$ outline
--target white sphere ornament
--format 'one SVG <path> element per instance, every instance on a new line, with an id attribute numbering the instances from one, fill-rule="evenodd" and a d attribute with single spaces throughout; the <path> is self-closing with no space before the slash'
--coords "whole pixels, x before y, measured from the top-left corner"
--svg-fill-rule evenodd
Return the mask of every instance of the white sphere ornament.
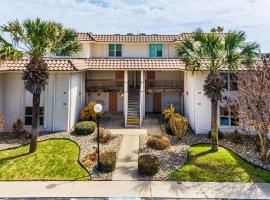
<path id="1" fill-rule="evenodd" d="M 96 113 L 100 113 L 102 110 L 102 105 L 100 104 L 96 104 L 95 103 L 94 110 Z"/>

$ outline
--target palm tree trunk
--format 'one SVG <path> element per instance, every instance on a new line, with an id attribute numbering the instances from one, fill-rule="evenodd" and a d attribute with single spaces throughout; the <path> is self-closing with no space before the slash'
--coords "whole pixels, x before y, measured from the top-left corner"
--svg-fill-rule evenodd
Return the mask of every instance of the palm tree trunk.
<path id="1" fill-rule="evenodd" d="M 218 136 L 217 119 L 217 110 L 218 104 L 217 102 L 212 100 L 211 103 L 211 108 L 212 106 L 211 113 L 211 139 L 212 147 L 212 151 L 218 151 Z"/>
<path id="2" fill-rule="evenodd" d="M 32 153 L 36 151 L 37 149 L 37 140 L 39 129 L 39 119 L 40 101 L 40 94 L 33 94 L 33 99 L 32 116 L 32 124 L 31 137 L 29 153 Z"/>

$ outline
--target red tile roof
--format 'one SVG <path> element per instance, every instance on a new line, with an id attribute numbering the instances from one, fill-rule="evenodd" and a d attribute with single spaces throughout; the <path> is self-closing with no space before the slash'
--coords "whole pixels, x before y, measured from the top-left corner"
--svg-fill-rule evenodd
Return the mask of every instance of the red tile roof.
<path id="1" fill-rule="evenodd" d="M 145 43 L 150 42 L 155 43 L 172 42 L 177 41 L 179 37 L 179 35 L 162 35 L 154 34 L 150 35 L 142 34 L 137 35 L 133 34 L 122 35 L 120 34 L 113 34 L 109 35 L 103 34 L 81 33 L 78 34 L 78 39 L 81 41 L 87 41 L 102 42 L 106 42 L 125 43 Z"/>
<path id="2" fill-rule="evenodd" d="M 161 59 L 139 58 L 130 58 L 108 59 L 104 59 L 100 58 L 96 59 L 62 59 L 46 59 L 48 66 L 50 71 L 70 71 L 93 70 L 185 70 L 187 65 L 178 59 Z M 15 61 L 9 60 L 0 62 L 0 72 L 7 71 L 21 71 L 25 69 L 25 65 L 30 61 L 26 59 L 16 60 Z M 240 66 L 238 70 L 246 70 L 245 66 Z M 255 64 L 256 65 L 262 64 L 261 60 L 257 60 Z M 209 62 L 204 59 L 203 64 L 205 65 Z M 227 68 L 223 66 L 222 70 L 227 70 Z M 206 66 L 203 70 L 207 70 Z"/>
<path id="3" fill-rule="evenodd" d="M 140 59 L 125 58 L 121 59 L 90 59 L 74 62 L 74 66 L 78 66 L 78 70 L 131 70 L 184 70 L 185 68 L 185 64 L 178 59 Z"/>
<path id="4" fill-rule="evenodd" d="M 80 41 L 84 41 L 105 42 L 126 43 L 150 43 L 148 42 L 155 43 L 161 43 L 172 42 L 181 41 L 187 39 L 191 37 L 193 33 L 184 33 L 171 35 L 153 34 L 125 34 L 127 35 L 119 34 L 102 34 L 82 33 L 78 33 L 78 38 Z M 218 34 L 224 35 L 227 33 L 220 33 Z"/>
<path id="5" fill-rule="evenodd" d="M 126 69 L 131 70 L 185 70 L 185 65 L 178 59 L 140 59 L 125 58 L 121 59 L 49 59 L 46 60 L 50 71 L 67 71 L 88 70 L 122 70 Z M 25 69 L 25 65 L 30 61 L 22 58 L 22 60 L 14 60 L 16 61 L 9 60 L 5 61 L 0 64 L 0 71 L 21 71 Z"/>
<path id="6" fill-rule="evenodd" d="M 72 63 L 69 59 L 47 59 L 45 60 L 48 65 L 50 71 L 71 71 L 75 70 L 74 66 Z M 0 72 L 3 71 L 21 71 L 26 68 L 25 67 L 26 64 L 29 63 L 29 59 L 23 59 L 19 60 L 8 60 L 0 62 Z"/>

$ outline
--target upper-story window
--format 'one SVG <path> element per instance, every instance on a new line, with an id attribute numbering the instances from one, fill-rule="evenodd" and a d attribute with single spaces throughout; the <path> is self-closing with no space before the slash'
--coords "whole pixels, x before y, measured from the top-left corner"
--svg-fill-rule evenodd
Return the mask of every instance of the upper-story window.
<path id="1" fill-rule="evenodd" d="M 162 57 L 163 53 L 163 45 L 161 44 L 150 44 L 149 49 L 150 50 L 149 55 L 151 57 Z"/>
<path id="2" fill-rule="evenodd" d="M 227 72 L 222 72 L 221 75 L 226 82 L 226 84 L 225 89 L 229 91 L 234 91 L 238 90 L 238 80 L 237 76 L 233 73 Z"/>
<path id="3" fill-rule="evenodd" d="M 122 44 L 109 44 L 109 57 L 121 57 L 122 55 Z"/>

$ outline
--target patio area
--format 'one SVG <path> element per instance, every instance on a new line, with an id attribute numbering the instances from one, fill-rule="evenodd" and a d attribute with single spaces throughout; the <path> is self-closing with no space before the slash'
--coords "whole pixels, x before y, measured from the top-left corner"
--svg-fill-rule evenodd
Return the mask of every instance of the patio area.
<path id="1" fill-rule="evenodd" d="M 146 116 L 143 122 L 142 128 L 140 129 L 125 129 L 124 126 L 124 120 L 123 113 L 119 112 L 107 112 L 103 114 L 103 120 L 101 124 L 101 126 L 105 128 L 110 129 L 113 134 L 126 134 L 124 133 L 132 134 L 136 134 L 141 135 L 139 134 L 157 135 L 161 135 L 160 122 L 161 113 L 146 113 Z"/>

